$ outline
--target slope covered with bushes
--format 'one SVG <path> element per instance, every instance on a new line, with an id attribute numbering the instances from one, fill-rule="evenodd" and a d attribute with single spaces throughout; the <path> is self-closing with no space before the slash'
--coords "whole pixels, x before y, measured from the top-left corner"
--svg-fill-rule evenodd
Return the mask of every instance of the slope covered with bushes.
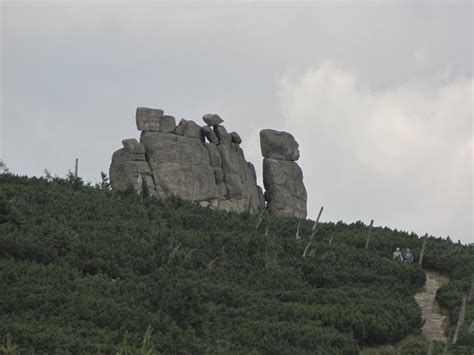
<path id="1" fill-rule="evenodd" d="M 361 347 L 396 342 L 419 331 L 422 324 L 419 310 L 412 296 L 424 283 L 425 274 L 417 265 L 407 265 L 391 260 L 391 254 L 396 246 L 419 249 L 421 242 L 417 236 L 384 228 L 375 228 L 368 252 L 364 249 L 367 227 L 363 224 L 324 223 L 319 225 L 315 240 L 308 246 L 308 238 L 312 231 L 313 221 L 301 221 L 300 230 L 301 239 L 294 238 L 299 220 L 262 215 L 237 214 L 202 208 L 178 199 L 159 201 L 130 193 L 117 194 L 105 188 L 86 186 L 77 178 L 47 180 L 5 175 L 0 176 L 0 336 L 10 335 L 13 343 L 21 349 L 39 352 L 103 353 L 134 352 L 144 346 L 158 353 L 298 353 L 349 354 L 358 352 Z M 456 321 L 462 293 L 468 291 L 474 261 L 472 248 L 432 238 L 425 260 L 427 266 L 449 275 L 453 281 L 439 293 L 440 302 L 449 309 L 452 322 Z M 463 327 L 459 350 L 470 351 L 473 337 Z M 468 322 L 474 318 L 471 305 L 467 313 Z"/>

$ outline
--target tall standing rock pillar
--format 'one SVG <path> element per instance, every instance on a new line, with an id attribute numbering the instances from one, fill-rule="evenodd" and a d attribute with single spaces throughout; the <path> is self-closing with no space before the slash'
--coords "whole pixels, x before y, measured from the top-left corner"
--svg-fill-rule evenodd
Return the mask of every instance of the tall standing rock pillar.
<path id="1" fill-rule="evenodd" d="M 263 179 L 265 190 L 265 199 L 267 202 L 267 207 L 271 213 L 282 216 L 302 218 L 306 218 L 307 214 L 307 193 L 303 181 L 303 174 L 301 169 L 296 162 L 299 158 L 299 145 L 291 134 L 264 128 L 260 133 L 261 152 L 264 157 L 263 164 Z"/>

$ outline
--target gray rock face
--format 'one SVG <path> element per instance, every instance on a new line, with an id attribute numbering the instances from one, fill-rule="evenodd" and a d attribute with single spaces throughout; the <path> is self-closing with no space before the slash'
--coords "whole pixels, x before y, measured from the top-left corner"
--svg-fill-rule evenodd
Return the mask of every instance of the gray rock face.
<path id="1" fill-rule="evenodd" d="M 207 150 L 200 140 L 195 138 L 179 136 L 175 134 L 156 132 L 146 132 L 142 136 L 141 141 L 145 147 L 146 157 L 150 166 L 158 195 L 162 198 L 175 194 L 183 199 L 200 201 L 217 198 L 217 190 L 214 176 L 214 172 L 210 164 L 210 158 Z"/>
<path id="2" fill-rule="evenodd" d="M 175 118 L 172 116 L 165 115 L 161 117 L 160 124 L 160 131 L 170 133 L 175 131 L 176 125 Z"/>
<path id="3" fill-rule="evenodd" d="M 175 134 L 184 136 L 192 138 L 199 138 L 199 139 L 203 140 L 205 134 L 201 131 L 201 127 L 195 122 L 191 120 L 189 120 L 181 119 L 178 125 L 175 129 L 174 132 Z"/>
<path id="4" fill-rule="evenodd" d="M 208 113 L 203 116 L 203 121 L 209 126 L 216 126 L 224 122 L 217 114 L 212 114 Z"/>
<path id="5" fill-rule="evenodd" d="M 214 132 L 216 135 L 218 139 L 220 145 L 224 145 L 228 144 L 230 145 L 232 139 L 230 134 L 227 131 L 224 126 L 219 126 L 214 126 Z"/>
<path id="6" fill-rule="evenodd" d="M 231 141 L 234 143 L 239 144 L 243 141 L 242 140 L 240 136 L 237 132 L 232 132 L 230 133 L 231 139 Z"/>
<path id="7" fill-rule="evenodd" d="M 205 126 L 201 128 L 202 132 L 209 142 L 209 143 L 218 144 L 219 141 L 216 135 L 213 131 L 209 126 Z"/>
<path id="8" fill-rule="evenodd" d="M 130 139 L 126 139 L 122 140 L 123 147 L 125 148 L 125 151 L 131 154 L 136 154 L 144 157 L 145 151 L 144 146 L 137 141 L 136 139 L 132 138 Z M 143 159 L 138 159 L 141 160 Z"/>
<path id="9" fill-rule="evenodd" d="M 289 133 L 270 130 L 264 130 L 260 132 L 262 155 L 265 157 L 263 161 L 263 176 L 264 186 L 266 190 L 264 195 L 269 210 L 276 215 L 301 218 L 306 218 L 307 212 L 307 193 L 303 181 L 303 174 L 301 169 L 296 162 L 292 161 L 299 158 L 298 144 Z"/>
<path id="10" fill-rule="evenodd" d="M 139 131 L 149 130 L 154 131 L 159 131 L 161 119 L 165 111 L 158 109 L 154 109 L 142 107 L 138 107 L 136 111 L 136 124 Z"/>
<path id="11" fill-rule="evenodd" d="M 299 145 L 291 134 L 286 132 L 281 131 L 277 131 L 269 129 L 265 129 L 260 132 L 260 140 L 262 155 L 266 158 L 271 158 L 281 160 L 297 161 L 299 158 Z"/>
<path id="12" fill-rule="evenodd" d="M 141 190 L 140 182 L 145 180 L 153 194 L 159 198 L 165 198 L 174 194 L 184 199 L 196 201 L 203 207 L 219 208 L 239 212 L 246 211 L 255 212 L 265 207 L 262 190 L 256 183 L 256 174 L 252 164 L 246 161 L 242 149 L 237 145 L 242 141 L 237 133 L 228 134 L 225 128 L 219 125 L 222 121 L 218 115 L 205 115 L 204 120 L 209 126 L 201 127 L 193 121 L 181 120 L 176 127 L 174 117 L 164 115 L 162 110 L 139 108 L 137 112 L 137 127 L 142 130 L 140 143 L 134 139 L 127 139 L 123 141 L 124 148 L 114 153 L 110 170 L 111 187 L 118 190 L 124 190 L 131 186 L 137 190 Z M 208 139 L 209 143 L 204 143 L 204 136 Z"/>
<path id="13" fill-rule="evenodd" d="M 136 141 L 136 139 L 127 139 L 123 141 L 124 148 L 120 149 L 113 154 L 112 161 L 109 171 L 109 174 L 112 188 L 121 191 L 127 190 L 130 187 L 134 188 L 136 191 L 141 192 L 144 183 L 146 183 L 150 191 L 150 195 L 156 195 L 155 186 L 152 176 L 151 170 L 146 159 L 144 146 Z"/>

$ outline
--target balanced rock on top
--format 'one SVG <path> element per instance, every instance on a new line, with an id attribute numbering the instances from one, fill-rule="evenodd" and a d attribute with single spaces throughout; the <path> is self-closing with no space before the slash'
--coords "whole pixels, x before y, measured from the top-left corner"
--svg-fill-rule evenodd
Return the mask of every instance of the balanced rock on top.
<path id="1" fill-rule="evenodd" d="M 216 126 L 224 122 L 220 117 L 220 116 L 216 114 L 212 114 L 208 113 L 209 114 L 205 114 L 203 117 L 204 122 L 209 126 Z"/>
<path id="2" fill-rule="evenodd" d="M 299 146 L 294 137 L 290 133 L 282 131 L 277 131 L 270 129 L 265 129 L 260 132 L 260 140 L 262 155 L 266 158 L 271 158 L 281 160 L 297 161 L 300 155 L 298 147 Z"/>

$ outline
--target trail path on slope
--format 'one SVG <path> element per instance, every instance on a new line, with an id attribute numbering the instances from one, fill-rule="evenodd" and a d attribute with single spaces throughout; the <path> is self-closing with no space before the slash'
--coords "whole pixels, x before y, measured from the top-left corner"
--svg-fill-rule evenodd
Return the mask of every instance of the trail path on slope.
<path id="1" fill-rule="evenodd" d="M 415 299 L 422 311 L 422 317 L 425 322 L 422 329 L 422 333 L 428 341 L 435 340 L 446 342 L 447 338 L 445 334 L 446 324 L 446 316 L 442 314 L 435 298 L 437 290 L 443 285 L 443 281 L 439 281 L 439 276 L 435 277 L 433 273 L 427 272 L 427 279 L 423 290 L 415 295 Z"/>

